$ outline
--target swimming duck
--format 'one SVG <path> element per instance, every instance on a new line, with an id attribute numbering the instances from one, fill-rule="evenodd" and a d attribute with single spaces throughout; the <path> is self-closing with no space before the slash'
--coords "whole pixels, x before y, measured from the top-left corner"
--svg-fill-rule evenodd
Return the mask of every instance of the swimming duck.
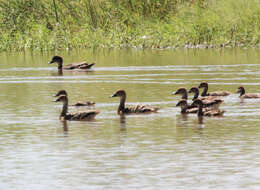
<path id="1" fill-rule="evenodd" d="M 225 111 L 224 111 L 217 109 L 212 109 L 203 111 L 203 102 L 200 100 L 198 99 L 196 100 L 191 104 L 196 106 L 198 107 L 198 111 L 197 114 L 199 117 L 204 116 L 209 116 L 207 117 L 216 116 L 223 116 L 223 115 Z"/>
<path id="2" fill-rule="evenodd" d="M 58 69 L 61 70 L 61 69 L 68 70 L 72 70 L 76 69 L 85 70 L 89 69 L 96 63 L 89 64 L 85 62 L 79 63 L 74 63 L 64 66 L 63 65 L 63 58 L 59 56 L 54 56 L 50 62 L 48 63 L 50 64 L 54 63 L 58 63 Z"/>
<path id="3" fill-rule="evenodd" d="M 111 97 L 120 97 L 120 102 L 117 113 L 120 115 L 134 113 L 147 113 L 156 112 L 160 109 L 159 108 L 145 105 L 139 105 L 128 107 L 126 109 L 125 105 L 126 97 L 126 92 L 123 90 L 118 90 L 118 91 L 114 93 Z"/>
<path id="4" fill-rule="evenodd" d="M 74 104 L 68 106 L 94 106 L 95 104 L 95 102 L 93 102 L 89 101 L 85 102 L 80 101 Z M 62 90 L 58 91 L 56 95 L 53 97 L 59 97 L 57 96 L 63 95 L 67 96 L 67 92 L 65 90 Z"/>
<path id="5" fill-rule="evenodd" d="M 208 96 L 200 97 L 199 99 L 198 95 L 199 97 L 199 89 L 197 87 L 193 87 L 187 92 L 190 93 L 194 93 L 194 96 L 192 100 L 194 101 L 194 100 L 198 99 L 202 100 L 203 104 L 203 107 L 215 107 L 213 108 L 218 109 L 220 105 L 220 104 L 224 102 L 224 100 L 220 99 L 216 96 Z"/>
<path id="6" fill-rule="evenodd" d="M 180 87 L 182 88 L 180 88 L 175 92 L 171 93 L 174 95 L 176 95 L 180 94 L 182 96 L 181 99 L 187 100 L 188 98 L 188 94 L 186 88 Z"/>
<path id="7" fill-rule="evenodd" d="M 66 95 L 62 95 L 58 97 L 54 102 L 63 102 L 63 107 L 62 111 L 60 115 L 60 120 L 64 121 L 65 120 L 70 120 L 85 121 L 94 119 L 95 117 L 99 112 L 100 111 L 94 110 L 90 110 L 79 112 L 72 113 L 68 113 L 68 97 Z"/>
<path id="8" fill-rule="evenodd" d="M 260 95 L 251 93 L 245 93 L 245 88 L 241 86 L 240 88 L 239 86 L 237 93 L 240 93 L 239 97 L 242 99 L 255 99 L 253 98 L 257 99 L 255 98 L 260 98 Z"/>
<path id="9" fill-rule="evenodd" d="M 204 88 L 202 94 L 201 92 L 201 96 L 226 96 L 230 95 L 230 92 L 224 91 L 219 91 L 208 93 L 207 94 L 208 88 L 208 83 L 204 82 L 202 82 L 199 86 L 198 88 Z"/>

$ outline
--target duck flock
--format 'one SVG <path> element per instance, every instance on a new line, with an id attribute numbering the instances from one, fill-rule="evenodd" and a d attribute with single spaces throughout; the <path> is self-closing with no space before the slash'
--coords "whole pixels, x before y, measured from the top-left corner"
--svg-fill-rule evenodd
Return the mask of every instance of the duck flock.
<path id="1" fill-rule="evenodd" d="M 181 114 L 197 114 L 200 118 L 204 116 L 212 117 L 213 116 L 223 116 L 225 111 L 220 109 L 220 105 L 224 102 L 223 97 L 231 95 L 231 93 L 227 91 L 208 92 L 208 83 L 203 82 L 197 87 L 192 87 L 188 92 L 186 88 L 181 87 L 177 91 L 172 93 L 174 95 L 181 95 L 181 100 L 175 105 L 181 107 Z M 78 102 L 74 104 L 70 105 L 68 103 L 68 93 L 64 90 L 59 90 L 55 96 L 56 98 L 53 102 L 62 102 L 63 106 L 62 110 L 60 114 L 60 120 L 71 120 L 86 121 L 94 119 L 96 115 L 100 113 L 98 110 L 88 109 L 84 111 L 72 113 L 68 112 L 68 107 L 71 106 L 91 106 L 95 105 L 95 102 L 85 101 L 87 102 Z M 130 114 L 136 114 L 157 112 L 160 108 L 146 105 L 139 105 L 126 107 L 125 104 L 126 98 L 126 94 L 125 90 L 117 90 L 110 98 L 116 97 L 120 97 L 120 103 L 117 112 L 119 115 Z M 59 73 L 62 73 L 62 70 L 79 70 L 86 71 L 90 69 L 95 63 L 89 64 L 85 62 L 79 63 L 74 63 L 64 66 L 62 57 L 58 56 L 54 56 L 49 64 L 57 63 Z M 240 86 L 238 89 L 239 97 L 242 99 L 249 99 L 260 98 L 260 95 L 251 93 L 246 93 L 244 87 Z M 188 93 L 193 93 L 192 103 L 190 105 L 188 102 Z M 203 89 L 201 94 L 199 96 L 199 89 Z"/>

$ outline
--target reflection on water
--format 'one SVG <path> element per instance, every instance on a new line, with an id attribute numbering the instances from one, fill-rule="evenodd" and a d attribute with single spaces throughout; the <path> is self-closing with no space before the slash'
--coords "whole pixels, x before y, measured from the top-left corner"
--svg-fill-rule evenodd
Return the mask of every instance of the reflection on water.
<path id="1" fill-rule="evenodd" d="M 1 172 L 0 189 L 97 189 L 168 189 L 172 186 L 176 189 L 259 189 L 260 163 L 259 151 L 260 147 L 260 129 L 257 125 L 260 121 L 260 100 L 246 100 L 242 102 L 235 93 L 238 86 L 244 85 L 248 92 L 254 92 L 259 93 L 260 76 L 259 67 L 260 53 L 256 50 L 235 49 L 223 51 L 200 50 L 176 51 L 105 51 L 63 52 L 66 63 L 77 62 L 84 60 L 97 63 L 93 68 L 94 72 L 78 72 L 64 71 L 60 74 L 56 67 L 46 64 L 54 53 L 18 54 L 20 53 L 0 54 L 0 99 L 1 103 L 0 116 L 0 168 Z M 175 107 L 180 97 L 170 95 L 172 91 L 176 91 L 180 87 L 188 88 L 199 85 L 201 81 L 209 81 L 209 91 L 222 90 L 229 90 L 233 94 L 224 98 L 224 102 L 220 108 L 226 111 L 224 117 L 208 117 L 200 118 L 195 114 L 180 114 L 180 109 Z M 96 101 L 95 109 L 101 110 L 94 121 L 88 122 L 68 121 L 62 122 L 58 120 L 62 105 L 53 104 L 51 96 L 61 89 L 67 90 L 71 102 L 84 101 Z M 141 103 L 160 107 L 159 112 L 153 114 L 117 116 L 118 100 L 108 99 L 110 95 L 118 89 L 124 89 L 127 93 L 127 105 L 134 105 Z M 79 107 L 81 108 L 70 107 L 71 112 L 94 108 Z"/>

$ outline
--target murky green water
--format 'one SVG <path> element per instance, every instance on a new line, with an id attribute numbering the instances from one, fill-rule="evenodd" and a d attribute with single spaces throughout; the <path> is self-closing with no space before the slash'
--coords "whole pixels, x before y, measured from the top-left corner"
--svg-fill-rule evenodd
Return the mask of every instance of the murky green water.
<path id="1" fill-rule="evenodd" d="M 200 50 L 174 51 L 92 51 L 64 53 L 58 53 L 63 55 L 66 63 L 86 60 L 97 62 L 92 72 L 65 72 L 60 77 L 55 66 L 46 64 L 54 54 L 26 53 L 4 53 L 0 54 L 0 100 L 1 104 L 0 115 L 0 189 L 18 189 L 55 190 L 59 188 L 64 190 L 99 189 L 205 189 L 260 189 L 260 100 L 248 100 L 241 103 L 236 93 L 226 98 L 222 107 L 226 112 L 224 118 L 204 118 L 203 124 L 198 124 L 196 115 L 190 115 L 186 118 L 182 117 L 175 105 L 179 98 L 170 94 L 180 87 L 188 88 L 198 85 L 202 81 L 209 81 L 210 91 L 219 90 L 227 90 L 234 93 L 239 85 L 244 85 L 248 92 L 260 92 L 260 50 L 244 50 L 238 49 L 221 51 Z M 66 125 L 59 121 L 60 104 L 54 103 L 52 95 L 60 89 L 65 89 L 69 92 L 70 104 L 79 100 L 89 100 L 97 102 L 95 108 L 101 111 L 95 121 L 89 122 L 68 121 Z M 127 93 L 127 101 L 130 105 L 140 103 L 155 105 L 161 108 L 158 114 L 142 115 L 129 115 L 122 119 L 115 113 L 120 99 L 108 97 L 118 89 L 125 89 Z M 75 112 L 75 107 L 70 109 Z"/>

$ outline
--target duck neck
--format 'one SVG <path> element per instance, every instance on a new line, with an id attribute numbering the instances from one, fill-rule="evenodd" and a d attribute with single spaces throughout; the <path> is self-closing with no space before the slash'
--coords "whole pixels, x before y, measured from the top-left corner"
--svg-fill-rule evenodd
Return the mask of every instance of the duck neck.
<path id="1" fill-rule="evenodd" d="M 58 69 L 61 70 L 62 70 L 62 62 L 59 62 L 58 65 Z"/>
<path id="2" fill-rule="evenodd" d="M 182 99 L 187 100 L 188 99 L 188 95 L 187 92 L 184 91 L 182 94 Z"/>
<path id="3" fill-rule="evenodd" d="M 199 90 L 197 89 L 192 92 L 194 92 L 194 96 L 192 100 L 194 101 L 194 100 L 198 98 L 199 94 Z"/>
<path id="4" fill-rule="evenodd" d="M 201 95 L 202 96 L 208 96 L 207 90 L 208 92 L 208 86 L 205 86 Z"/>
<path id="5" fill-rule="evenodd" d="M 201 102 L 198 107 L 198 116 L 203 116 L 203 106 Z"/>
<path id="6" fill-rule="evenodd" d="M 241 88 L 240 92 L 240 96 L 244 95 L 245 93 L 245 89 L 243 88 Z"/>
<path id="7" fill-rule="evenodd" d="M 67 100 L 63 102 L 63 106 L 62 111 L 60 115 L 60 118 L 65 118 L 67 114 L 68 110 L 68 98 Z"/>
<path id="8" fill-rule="evenodd" d="M 125 107 L 126 95 L 122 95 L 120 99 L 120 103 L 118 109 L 118 114 L 120 114 L 124 113 L 125 109 Z"/>
<path id="9" fill-rule="evenodd" d="M 181 113 L 183 114 L 187 113 L 188 105 L 186 104 L 187 105 L 182 105 L 181 108 Z"/>

